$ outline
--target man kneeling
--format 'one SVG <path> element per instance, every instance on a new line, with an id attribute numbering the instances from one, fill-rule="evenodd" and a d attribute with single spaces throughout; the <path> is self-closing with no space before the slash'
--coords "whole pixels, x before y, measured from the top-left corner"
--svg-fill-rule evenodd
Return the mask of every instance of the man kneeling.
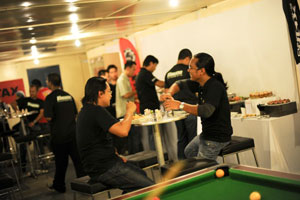
<path id="1" fill-rule="evenodd" d="M 83 106 L 78 116 L 77 123 L 77 142 L 82 163 L 87 174 L 91 177 L 92 181 L 100 182 L 105 185 L 115 188 L 119 188 L 125 192 L 130 192 L 145 187 L 149 186 L 154 184 L 152 180 L 148 178 L 143 170 L 129 163 L 127 163 L 125 159 L 117 155 L 115 148 L 112 141 L 112 134 L 122 137 L 126 137 L 130 129 L 133 115 L 136 109 L 134 102 L 127 102 L 126 112 L 124 119 L 120 122 L 104 108 L 109 106 L 111 97 L 111 91 L 109 85 L 104 78 L 98 77 L 92 77 L 87 82 L 85 88 L 85 95 L 82 100 Z"/>

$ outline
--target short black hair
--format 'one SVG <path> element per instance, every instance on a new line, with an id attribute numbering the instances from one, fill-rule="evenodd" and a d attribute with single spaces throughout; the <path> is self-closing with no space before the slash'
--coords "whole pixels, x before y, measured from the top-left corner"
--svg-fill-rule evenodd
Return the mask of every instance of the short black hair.
<path id="1" fill-rule="evenodd" d="M 185 48 L 186 49 L 182 49 L 179 53 L 178 58 L 178 60 L 182 60 L 186 58 L 187 57 L 189 57 L 191 60 L 192 56 L 192 53 L 189 49 Z"/>
<path id="2" fill-rule="evenodd" d="M 150 61 L 151 62 L 154 64 L 158 64 L 159 62 L 157 58 L 151 55 L 148 55 L 145 59 L 143 63 L 144 64 L 142 65 L 146 67 L 150 65 Z"/>
<path id="3" fill-rule="evenodd" d="M 42 86 L 41 81 L 37 79 L 33 79 L 31 82 L 31 85 L 35 85 L 37 88 L 38 89 Z"/>
<path id="4" fill-rule="evenodd" d="M 83 105 L 84 104 L 89 103 L 93 103 L 97 104 L 98 98 L 98 92 L 100 91 L 105 92 L 107 86 L 106 81 L 106 79 L 101 77 L 93 77 L 89 79 L 88 80 L 85 86 L 85 95 L 82 100 Z"/>
<path id="5" fill-rule="evenodd" d="M 117 66 L 113 64 L 109 65 L 107 68 L 107 72 L 111 71 L 110 70 L 110 69 L 114 69 L 118 70 Z"/>
<path id="6" fill-rule="evenodd" d="M 48 75 L 48 82 L 52 83 L 54 86 L 61 86 L 61 79 L 59 74 L 55 73 L 51 73 L 49 74 Z"/>
<path id="7" fill-rule="evenodd" d="M 104 74 L 108 72 L 108 71 L 104 69 L 100 70 L 98 72 L 98 77 L 101 77 L 99 76 L 106 75 Z"/>
<path id="8" fill-rule="evenodd" d="M 39 88 L 37 85 L 33 84 L 32 85 L 31 83 L 30 88 L 36 88 L 36 92 L 37 90 L 38 92 Z"/>
<path id="9" fill-rule="evenodd" d="M 129 60 L 127 60 L 125 64 L 124 69 L 126 69 L 127 67 L 131 67 L 130 68 L 134 65 L 136 65 L 136 62 Z"/>

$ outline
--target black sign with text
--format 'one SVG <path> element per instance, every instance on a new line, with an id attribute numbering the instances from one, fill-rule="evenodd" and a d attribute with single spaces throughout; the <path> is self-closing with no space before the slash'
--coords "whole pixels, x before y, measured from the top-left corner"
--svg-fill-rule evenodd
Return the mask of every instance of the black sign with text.
<path id="1" fill-rule="evenodd" d="M 300 22 L 300 16 L 299 7 L 297 1 L 298 0 L 283 0 L 283 8 L 287 21 L 289 29 L 290 36 L 293 49 L 294 56 L 297 64 L 300 62 L 300 28 L 299 30 Z"/>

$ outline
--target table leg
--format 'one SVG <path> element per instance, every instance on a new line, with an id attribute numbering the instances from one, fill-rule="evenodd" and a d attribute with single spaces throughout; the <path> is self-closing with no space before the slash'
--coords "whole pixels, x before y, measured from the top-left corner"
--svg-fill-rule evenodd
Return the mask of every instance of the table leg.
<path id="1" fill-rule="evenodd" d="M 159 126 L 158 124 L 155 124 L 153 128 L 153 131 L 155 143 L 157 154 L 157 155 L 159 166 L 163 166 L 165 164 L 163 148 L 162 143 L 160 131 Z"/>

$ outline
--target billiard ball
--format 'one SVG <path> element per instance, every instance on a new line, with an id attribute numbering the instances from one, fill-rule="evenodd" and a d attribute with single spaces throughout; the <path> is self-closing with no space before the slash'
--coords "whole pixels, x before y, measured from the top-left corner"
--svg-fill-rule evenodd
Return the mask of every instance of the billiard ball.
<path id="1" fill-rule="evenodd" d="M 220 169 L 216 170 L 216 177 L 221 178 L 225 175 L 223 174 L 225 174 L 223 169 Z"/>
<path id="2" fill-rule="evenodd" d="M 249 197 L 250 199 L 251 200 L 260 200 L 261 198 L 261 196 L 259 192 L 254 191 L 254 192 L 251 193 Z"/>

